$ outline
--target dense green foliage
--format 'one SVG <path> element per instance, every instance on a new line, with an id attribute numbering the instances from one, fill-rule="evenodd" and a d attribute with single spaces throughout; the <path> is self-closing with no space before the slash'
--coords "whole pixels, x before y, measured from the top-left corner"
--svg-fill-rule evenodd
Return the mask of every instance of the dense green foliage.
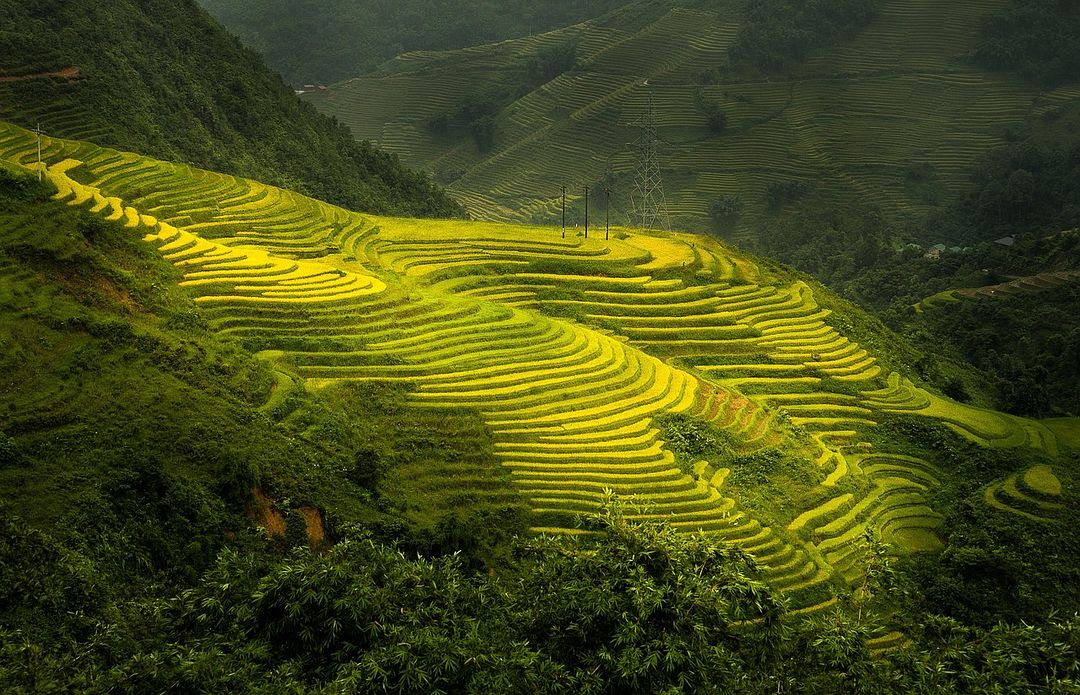
<path id="1" fill-rule="evenodd" d="M 781 70 L 803 59 L 811 50 L 827 45 L 844 36 L 849 36 L 860 29 L 873 19 L 881 5 L 880 0 L 752 0 L 747 3 L 746 19 L 729 53 L 734 63 L 746 63 L 763 70 L 772 71 Z"/>
<path id="2" fill-rule="evenodd" d="M 266 58 L 268 63 L 294 84 L 337 81 L 364 73 L 400 53 L 415 50 L 453 49 L 548 31 L 589 19 L 626 4 L 629 0 L 590 0 L 583 2 L 559 2 L 555 0 L 502 2 L 459 0 L 377 2 L 370 0 L 322 0 L 302 4 L 285 0 L 202 0 L 201 4 Z"/>
<path id="3" fill-rule="evenodd" d="M 957 302 L 938 311 L 928 311 L 922 318 L 931 336 L 949 336 L 949 343 L 972 364 L 994 378 L 998 401 L 1005 410 L 1025 415 L 1046 416 L 1057 413 L 1080 413 L 1080 282 L 1049 291 L 997 300 L 987 299 Z"/>
<path id="4" fill-rule="evenodd" d="M 1030 80 L 1050 84 L 1073 80 L 1080 74 L 1080 7 L 1072 0 L 1048 0 L 1044 2 L 1025 2 L 1021 0 L 1011 0 L 1005 11 L 989 19 L 983 29 L 981 39 L 974 53 L 976 60 L 989 69 L 1014 71 Z"/>
<path id="5" fill-rule="evenodd" d="M 722 693 L 857 693 L 1028 692 L 1035 683 L 1066 693 L 1079 671 L 1077 619 L 985 628 L 933 616 L 914 629 L 915 644 L 885 659 L 873 659 L 864 641 L 881 618 L 869 609 L 850 616 L 839 610 L 809 621 L 784 620 L 784 610 L 743 555 L 700 536 L 681 536 L 663 525 L 627 523 L 615 501 L 595 520 L 605 535 L 593 541 L 546 539 L 517 545 L 517 561 L 497 576 L 469 573 L 455 556 L 431 559 L 406 554 L 353 528 L 324 556 L 298 547 L 287 555 L 226 549 L 191 588 L 164 600 L 96 596 L 85 566 L 42 534 L 0 522 L 0 552 L 13 587 L 38 589 L 33 596 L 4 601 L 0 678 L 13 692 L 246 692 L 481 693 Z M 50 624 L 92 638 L 69 642 L 29 628 L 21 608 Z M 862 589 L 866 596 L 885 592 L 894 581 L 887 561 Z"/>
<path id="6" fill-rule="evenodd" d="M 261 58 L 226 32 L 191 0 L 180 2 L 65 2 L 42 0 L 27 3 L 3 2 L 0 7 L 0 73 L 19 76 L 77 66 L 77 77 L 21 79 L 0 84 L 0 116 L 33 128 L 38 122 L 52 135 L 75 137 L 274 183 L 354 209 L 425 216 L 455 216 L 462 210 L 424 175 L 405 169 L 394 157 L 352 138 L 348 130 L 296 99 L 291 89 L 266 68 Z"/>
<path id="7" fill-rule="evenodd" d="M 1017 233 L 1047 233 L 1080 225 L 1080 140 L 1070 139 L 1046 145 L 1021 142 L 988 152 L 979 163 L 973 174 L 974 189 L 960 203 L 960 219 L 952 236 L 962 240 L 984 240 Z"/>

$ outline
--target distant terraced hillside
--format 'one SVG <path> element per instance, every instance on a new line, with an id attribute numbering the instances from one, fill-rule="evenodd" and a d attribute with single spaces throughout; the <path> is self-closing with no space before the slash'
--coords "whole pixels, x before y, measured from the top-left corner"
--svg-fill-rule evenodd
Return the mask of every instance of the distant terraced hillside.
<path id="1" fill-rule="evenodd" d="M 1004 0 L 923 1 L 888 0 L 877 18 L 855 38 L 814 54 L 787 76 L 760 77 L 705 75 L 723 66 L 740 24 L 741 1 L 712 3 L 642 0 L 597 20 L 542 35 L 447 53 L 416 52 L 402 55 L 370 76 L 358 77 L 308 97 L 319 108 L 349 125 L 357 137 L 373 139 L 411 165 L 431 170 L 478 219 L 528 221 L 557 219 L 560 187 L 566 184 L 576 207 L 583 186 L 608 178 L 614 189 L 613 211 L 624 222 L 635 167 L 633 123 L 653 101 L 662 142 L 660 156 L 669 210 L 677 228 L 707 227 L 709 207 L 719 196 L 737 196 L 744 209 L 733 230 L 737 239 L 751 238 L 760 226 L 770 184 L 801 184 L 821 200 L 870 202 L 897 216 L 921 213 L 965 188 L 970 167 L 981 153 L 1002 143 L 1005 127 L 1080 99 L 1080 83 L 1046 92 L 1007 76 L 983 73 L 965 61 L 982 18 L 1004 6 Z M 577 43 L 576 67 L 514 100 L 497 114 L 494 148 L 482 155 L 466 133 L 432 130 L 431 120 L 454 112 L 469 94 L 496 86 L 512 93 L 522 85 L 526 62 L 543 48 Z M 716 102 L 727 116 L 726 131 L 712 135 L 702 103 Z"/>
<path id="2" fill-rule="evenodd" d="M 953 302 L 963 299 L 1007 299 L 1015 296 L 1037 294 L 1080 281 L 1080 271 L 1050 271 L 1031 276 L 1017 278 L 998 284 L 972 288 L 963 288 L 943 291 L 926 298 L 914 305 L 917 312 L 939 307 L 944 303 Z"/>
<path id="3" fill-rule="evenodd" d="M 950 473 L 929 460 L 882 450 L 868 436 L 883 419 L 914 415 L 941 423 L 984 447 L 1038 447 L 1055 456 L 1058 439 L 1039 422 L 963 406 L 928 392 L 911 381 L 895 347 L 874 331 L 856 337 L 857 316 L 825 292 L 706 239 L 617 228 L 611 235 L 561 237 L 555 228 L 375 217 L 354 213 L 263 184 L 71 141 L 45 139 L 45 173 L 58 189 L 57 198 L 127 225 L 184 272 L 183 279 L 211 329 L 259 350 L 279 374 L 279 387 L 329 388 L 350 381 L 397 382 L 408 386 L 415 406 L 479 410 L 519 494 L 532 507 L 537 530 L 578 534 L 577 514 L 595 510 L 606 488 L 642 502 L 638 517 L 665 519 L 684 531 L 706 530 L 754 555 L 771 584 L 787 592 L 796 607 L 821 606 L 861 572 L 860 540 L 867 529 L 878 531 L 902 553 L 938 549 L 941 517 L 932 505 L 933 492 Z M 1054 523 L 1061 508 L 1049 467 L 1024 476 L 1014 496 L 1011 479 L 987 492 L 987 503 L 1040 516 L 1036 523 Z M 672 418 L 702 426 L 726 443 L 716 457 L 686 459 L 667 445 Z M 0 159 L 32 169 L 36 158 L 35 138 L 24 129 L 0 126 Z M 459 472 L 431 472 L 431 483 L 484 495 L 463 465 Z M 1009 502 L 1030 489 L 1034 507 Z"/>

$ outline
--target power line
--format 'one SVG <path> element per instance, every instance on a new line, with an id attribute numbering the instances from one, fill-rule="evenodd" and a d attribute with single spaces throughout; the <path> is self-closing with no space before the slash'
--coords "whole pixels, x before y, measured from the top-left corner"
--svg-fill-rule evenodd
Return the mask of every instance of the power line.
<path id="1" fill-rule="evenodd" d="M 562 238 L 566 239 L 565 238 L 566 234 L 566 219 L 565 215 L 566 193 L 566 187 L 564 184 L 561 188 L 562 196 L 561 194 L 562 226 Z"/>
<path id="2" fill-rule="evenodd" d="M 584 238 L 588 240 L 588 196 L 589 188 L 587 184 L 584 188 L 584 203 L 585 207 L 584 226 Z"/>

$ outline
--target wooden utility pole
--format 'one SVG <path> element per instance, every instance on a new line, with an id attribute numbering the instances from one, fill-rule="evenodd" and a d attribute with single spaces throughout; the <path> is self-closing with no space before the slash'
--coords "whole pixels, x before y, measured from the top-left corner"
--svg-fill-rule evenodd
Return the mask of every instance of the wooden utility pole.
<path id="1" fill-rule="evenodd" d="M 588 239 L 588 184 L 584 188 L 585 213 L 584 222 L 584 233 L 585 239 Z"/>
<path id="2" fill-rule="evenodd" d="M 611 191 L 609 187 L 605 187 L 604 191 L 605 193 L 605 241 L 609 240 L 610 214 L 610 203 Z"/>
<path id="3" fill-rule="evenodd" d="M 42 154 L 41 139 L 43 132 L 39 123 L 34 131 L 37 136 L 37 166 L 39 183 L 43 177 Z"/>
<path id="4" fill-rule="evenodd" d="M 565 185 L 561 187 L 562 193 L 561 201 L 562 213 L 562 238 L 566 239 L 565 238 L 566 229 L 565 210 L 566 187 Z"/>

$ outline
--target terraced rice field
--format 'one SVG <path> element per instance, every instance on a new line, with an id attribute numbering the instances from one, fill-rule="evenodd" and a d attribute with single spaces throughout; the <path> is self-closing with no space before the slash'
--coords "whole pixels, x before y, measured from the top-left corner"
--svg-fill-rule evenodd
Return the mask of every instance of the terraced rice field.
<path id="1" fill-rule="evenodd" d="M 1036 275 L 1016 278 L 1003 283 L 975 288 L 964 288 L 944 291 L 928 297 L 914 305 L 915 310 L 920 313 L 929 309 L 939 308 L 945 304 L 965 299 L 972 300 L 986 299 L 995 300 L 1005 300 L 1012 297 L 1035 294 L 1055 289 L 1065 285 L 1080 282 L 1080 271 L 1055 271 L 1041 273 Z"/>
<path id="2" fill-rule="evenodd" d="M 765 79 L 710 82 L 700 75 L 723 65 L 737 33 L 745 3 L 721 0 L 707 10 L 641 0 L 607 16 L 548 34 L 457 51 L 408 53 L 384 65 L 377 73 L 343 82 L 322 93 L 307 95 L 314 105 L 350 126 L 357 137 L 369 139 L 400 155 L 407 164 L 434 172 L 477 219 L 512 221 L 557 220 L 561 185 L 575 193 L 609 175 L 614 179 L 613 213 L 625 222 L 634 170 L 634 124 L 652 100 L 662 142 L 660 155 L 669 211 L 677 226 L 705 226 L 709 206 L 717 196 L 738 196 L 745 207 L 734 232 L 738 240 L 752 239 L 766 213 L 764 198 L 770 182 L 804 181 L 824 200 L 869 202 L 899 216 L 926 211 L 932 203 L 907 180 L 911 164 L 929 164 L 943 197 L 955 194 L 969 186 L 968 171 L 982 151 L 1000 144 L 1003 127 L 1080 99 L 1077 83 L 1050 91 L 977 70 L 966 60 L 983 17 L 1001 9 L 1005 0 L 938 2 L 887 0 L 878 18 L 853 39 L 815 54 L 788 75 Z M 496 144 L 491 153 L 479 154 L 468 135 L 435 133 L 427 125 L 434 117 L 452 113 L 481 84 L 517 92 L 526 63 L 542 46 L 576 41 L 579 61 L 572 70 L 512 101 L 498 114 Z M 720 136 L 709 133 L 700 99 L 717 101 L 727 115 L 728 127 Z"/>
<path id="3" fill-rule="evenodd" d="M 182 279 L 211 328 L 226 336 L 272 346 L 259 356 L 273 362 L 281 384 L 317 389 L 345 382 L 398 382 L 410 387 L 410 402 L 435 414 L 462 407 L 479 413 L 490 431 L 498 457 L 534 513 L 538 531 L 579 533 L 578 516 L 593 511 L 608 488 L 643 503 L 637 516 L 667 520 L 680 530 L 709 532 L 748 551 L 797 608 L 814 609 L 840 583 L 856 580 L 861 568 L 857 539 L 870 527 L 904 553 L 937 549 L 940 517 L 930 506 L 928 492 L 940 484 L 941 472 L 921 459 L 876 452 L 860 435 L 885 413 L 901 412 L 939 418 L 962 434 L 987 445 L 1057 447 L 1053 433 L 1037 423 L 963 406 L 931 394 L 881 363 L 877 356 L 835 326 L 811 285 L 771 271 L 707 238 L 617 228 L 610 237 L 561 236 L 556 228 L 384 218 L 350 212 L 262 184 L 67 141 L 48 140 L 46 165 L 59 198 L 129 227 L 185 273 Z M 655 418 L 664 413 L 682 414 L 726 433 L 739 453 L 770 449 L 794 452 L 812 473 L 811 502 L 782 514 L 750 509 L 729 482 L 732 472 L 718 461 L 681 462 L 667 446 Z M 0 127 L 0 158 L 27 167 L 35 158 L 32 134 L 10 125 Z M 1052 510 L 1050 475 L 1036 470 L 1013 486 L 1041 504 L 1020 510 L 1038 517 Z M 457 469 L 446 474 L 446 486 L 481 496 L 483 482 Z M 987 492 L 989 504 L 1011 505 L 1014 490 L 1006 484 Z"/>
<path id="4" fill-rule="evenodd" d="M 91 139 L 107 134 L 108 122 L 80 106 L 72 96 L 84 88 L 85 77 L 76 66 L 72 66 L 59 51 L 46 50 L 28 53 L 21 51 L 7 50 L 0 57 L 0 119 L 16 121 L 29 125 L 39 124 L 47 132 L 60 132 L 74 138 Z M 28 90 L 32 86 L 34 98 L 27 98 Z"/>
<path id="5" fill-rule="evenodd" d="M 1000 511 L 1016 515 L 1029 520 L 1044 523 L 1055 522 L 1065 507 L 1061 500 L 1062 485 L 1050 466 L 1046 465 L 1038 465 L 1020 474 L 1011 475 L 1004 480 L 988 487 L 985 492 L 985 498 L 988 505 Z"/>

